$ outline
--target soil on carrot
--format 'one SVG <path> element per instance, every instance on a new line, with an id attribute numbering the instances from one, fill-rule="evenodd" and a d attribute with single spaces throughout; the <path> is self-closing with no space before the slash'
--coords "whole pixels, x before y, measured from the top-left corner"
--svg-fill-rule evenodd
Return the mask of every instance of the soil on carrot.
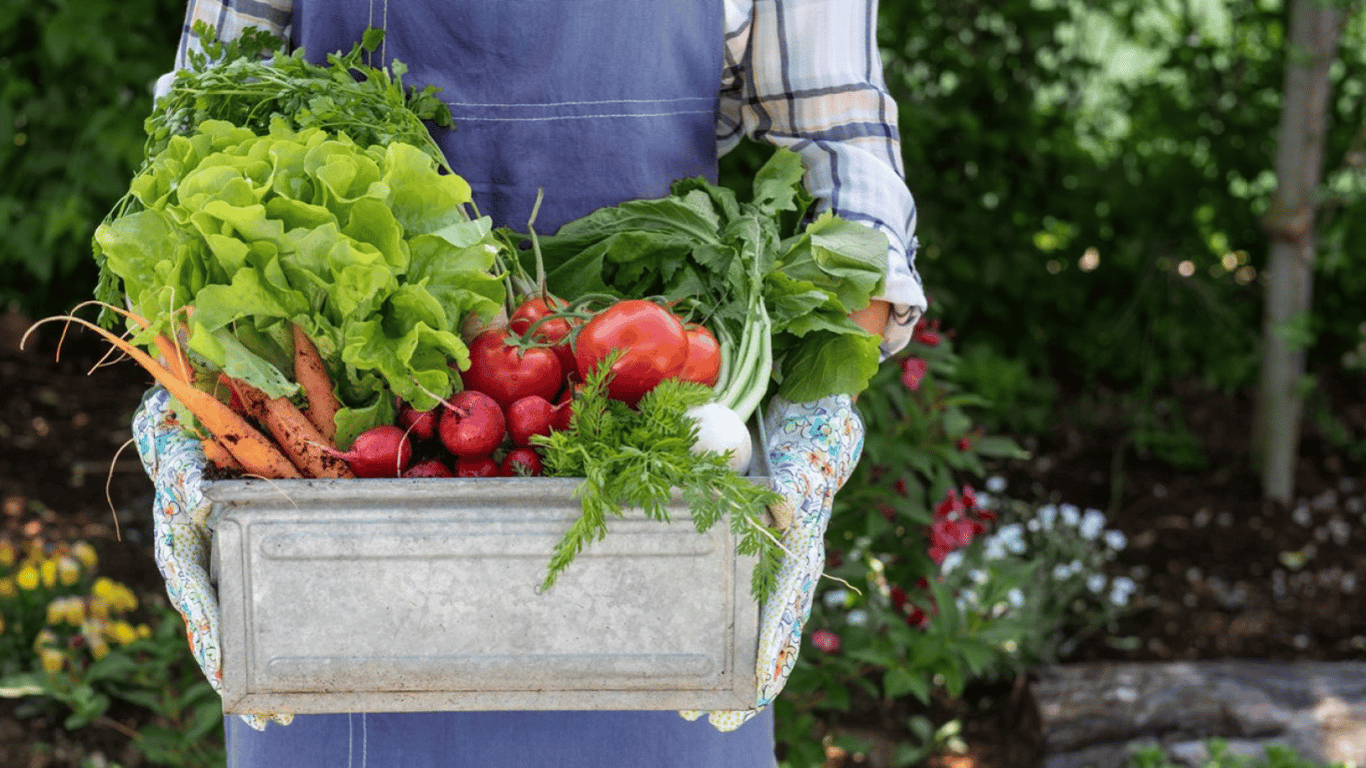
<path id="1" fill-rule="evenodd" d="M 1220 393 L 1189 381 L 1172 388 L 1167 426 L 1140 434 L 1117 426 L 1121 416 L 1096 406 L 1095 393 L 1060 395 L 1049 430 L 1027 441 L 1032 458 L 997 468 L 1013 497 L 1099 508 L 1130 542 L 1115 565 L 1143 585 L 1140 607 L 1121 623 L 1116 638 L 1096 637 L 1084 642 L 1068 660 L 1171 660 L 1204 658 L 1309 659 L 1359 658 L 1366 647 L 1366 583 L 1358 583 L 1366 558 L 1366 482 L 1344 436 L 1366 441 L 1366 408 L 1354 396 L 1366 381 L 1360 377 L 1320 382 L 1335 422 L 1307 418 L 1293 504 L 1264 503 L 1248 455 L 1250 395 Z M 13 339 L 0 338 L 0 377 L 6 393 L 0 405 L 0 535 L 16 541 L 37 536 L 53 541 L 88 540 L 101 555 L 99 571 L 156 600 L 165 593 L 151 553 L 150 487 L 129 441 L 131 415 L 151 378 L 127 361 L 89 371 L 106 350 L 90 333 L 72 332 L 57 360 L 55 325 L 24 353 L 10 349 Z M 839 727 L 886 751 L 905 738 L 909 715 L 926 714 L 937 723 L 959 718 L 966 753 L 937 755 L 933 765 L 1013 768 L 1039 765 L 1042 744 L 1038 714 L 1027 680 L 974 686 L 959 700 L 940 699 L 927 709 L 903 701 L 853 713 Z M 105 722 L 67 733 L 59 713 L 19 718 L 12 701 L 0 700 L 0 765 L 77 766 L 95 753 L 128 767 L 139 762 L 125 732 L 138 726 L 136 711 L 119 712 L 119 726 Z M 843 754 L 831 748 L 829 766 L 877 765 L 885 755 Z"/>

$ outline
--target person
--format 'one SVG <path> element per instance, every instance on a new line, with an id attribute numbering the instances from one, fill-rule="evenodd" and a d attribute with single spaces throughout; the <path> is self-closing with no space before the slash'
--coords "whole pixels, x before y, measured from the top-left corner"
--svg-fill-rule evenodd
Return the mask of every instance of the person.
<path id="1" fill-rule="evenodd" d="M 372 66 L 399 60 L 409 68 L 404 83 L 439 86 L 456 125 L 433 133 L 450 163 L 471 185 L 477 207 L 499 227 L 525 224 L 539 188 L 545 190 L 535 227 L 546 233 L 599 207 L 664 195 L 674 179 L 701 175 L 716 182 L 719 158 L 746 139 L 790 148 L 802 156 L 806 186 L 821 207 L 884 232 L 889 243 L 885 291 L 853 319 L 880 338 L 883 359 L 904 348 L 927 301 L 914 266 L 916 210 L 901 162 L 896 106 L 885 88 L 876 42 L 876 0 L 596 0 L 592 2 L 407 0 L 189 0 L 175 67 L 185 67 L 195 21 L 209 24 L 225 39 L 253 26 L 285 38 L 315 60 L 352 46 L 369 26 L 386 31 Z M 791 471 L 781 490 L 797 514 L 784 542 L 801 556 L 784 568 L 792 593 L 781 605 L 767 606 L 761 657 L 772 666 L 749 712 L 722 713 L 622 712 L 348 713 L 277 718 L 281 725 L 234 717 L 225 719 L 229 766 L 579 766 L 774 766 L 772 701 L 790 672 L 825 551 L 821 540 L 833 495 L 852 469 L 862 445 L 862 427 L 848 397 L 812 404 L 775 403 L 766 417 L 780 439 L 767 447 L 775 476 Z M 213 596 L 202 573 L 204 506 L 186 464 L 171 455 L 184 448 L 165 429 L 165 399 L 152 396 L 134 423 L 140 451 L 158 489 L 158 560 L 173 601 L 186 617 L 192 645 L 211 680 L 217 665 Z M 815 423 L 841 425 L 822 432 Z M 816 452 L 831 463 L 817 466 Z"/>

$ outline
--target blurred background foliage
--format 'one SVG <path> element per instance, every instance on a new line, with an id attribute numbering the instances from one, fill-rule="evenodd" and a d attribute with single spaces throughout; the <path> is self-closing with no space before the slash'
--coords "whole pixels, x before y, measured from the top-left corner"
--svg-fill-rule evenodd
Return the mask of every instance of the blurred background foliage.
<path id="1" fill-rule="evenodd" d="M 905 166 L 919 205 L 920 271 L 942 319 L 969 336 L 962 351 L 971 360 L 1007 357 L 1033 375 L 1074 387 L 1096 384 L 1145 388 L 1194 371 L 1221 389 L 1253 384 L 1267 238 L 1257 224 L 1276 182 L 1271 169 L 1285 58 L 1286 8 L 1282 0 L 1117 0 L 1101 5 L 1073 0 L 882 0 L 879 32 L 889 86 L 899 102 Z M 8 236 L 0 242 L 0 301 L 35 315 L 67 308 L 91 294 L 93 277 L 89 241 L 95 225 L 126 187 L 140 156 L 153 79 L 170 66 L 183 15 L 182 0 L 39 0 L 0 7 L 0 213 Z M 1311 362 L 1358 365 L 1366 305 L 1358 299 L 1366 285 L 1366 146 L 1366 23 L 1359 12 L 1349 22 L 1335 67 L 1314 314 L 1292 330 L 1310 344 Z M 723 170 L 736 179 L 764 157 L 766 149 L 750 146 L 727 157 Z"/>

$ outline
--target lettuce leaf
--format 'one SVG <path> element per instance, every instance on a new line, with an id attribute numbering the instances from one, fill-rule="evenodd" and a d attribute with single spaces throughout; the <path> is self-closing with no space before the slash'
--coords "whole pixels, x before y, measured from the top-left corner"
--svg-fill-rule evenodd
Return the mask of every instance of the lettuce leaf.
<path id="1" fill-rule="evenodd" d="M 346 410 L 340 448 L 362 430 L 391 418 L 393 394 L 429 406 L 459 387 L 459 369 L 469 368 L 468 351 L 457 332 L 470 313 L 490 318 L 506 300 L 499 267 L 504 245 L 486 219 L 472 219 L 465 210 L 471 194 L 465 180 L 440 170 L 424 150 L 402 143 L 362 148 L 343 134 L 330 134 L 317 127 L 294 131 L 278 120 L 264 136 L 219 120 L 207 120 L 191 135 L 174 137 L 129 186 L 141 208 L 110 219 L 97 228 L 95 243 L 107 270 L 119 279 L 130 308 L 160 331 L 181 326 L 184 306 L 195 308 L 189 325 L 189 348 L 209 366 L 241 378 L 275 396 L 296 394 L 297 387 L 263 334 L 298 323 L 316 342 L 328 363 Z"/>

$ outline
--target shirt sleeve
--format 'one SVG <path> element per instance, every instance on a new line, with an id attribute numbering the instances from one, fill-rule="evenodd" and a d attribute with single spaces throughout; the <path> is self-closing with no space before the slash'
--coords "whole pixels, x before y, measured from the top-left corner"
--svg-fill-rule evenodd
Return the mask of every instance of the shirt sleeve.
<path id="1" fill-rule="evenodd" d="M 896 104 L 886 88 L 876 38 L 876 3 L 841 0 L 753 0 L 752 12 L 746 13 L 745 0 L 727 0 L 727 59 L 723 76 L 718 134 L 723 155 L 745 137 L 789 148 L 801 155 L 806 171 L 805 183 L 821 208 L 881 230 L 889 239 L 887 286 L 879 298 L 892 304 L 892 316 L 882 336 L 883 359 L 906 347 L 927 300 L 914 264 L 916 209 L 902 166 Z"/>
<path id="2" fill-rule="evenodd" d="M 202 21 L 215 29 L 217 40 L 231 40 L 239 36 L 245 28 L 254 27 L 277 36 L 287 38 L 294 0 L 187 0 L 185 19 L 175 57 L 174 69 L 179 70 L 188 66 L 188 52 L 200 49 L 199 41 L 191 31 L 196 22 Z M 168 91 L 175 71 L 160 76 L 155 87 L 155 95 L 159 97 Z"/>

